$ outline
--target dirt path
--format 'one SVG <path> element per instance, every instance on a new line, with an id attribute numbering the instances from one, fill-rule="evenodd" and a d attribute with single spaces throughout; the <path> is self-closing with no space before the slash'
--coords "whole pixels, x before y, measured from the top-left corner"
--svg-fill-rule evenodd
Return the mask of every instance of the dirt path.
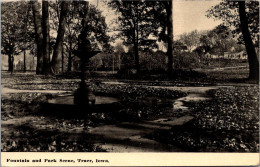
<path id="1" fill-rule="evenodd" d="M 219 71 L 229 70 L 236 69 L 244 68 L 248 68 L 248 66 L 237 66 L 233 67 L 217 67 L 210 69 L 206 69 L 208 71 L 208 72 Z M 204 69 L 198 68 L 193 70 L 199 71 L 201 71 L 206 70 Z"/>
<path id="2" fill-rule="evenodd" d="M 1 93 L 1 95 L 4 95 L 10 93 L 48 93 L 52 94 L 61 93 L 66 93 L 69 91 L 57 90 L 25 90 L 13 89 L 7 88 L 2 86 Z"/>
<path id="3" fill-rule="evenodd" d="M 145 136 L 154 132 L 158 130 L 170 130 L 172 126 L 181 125 L 193 119 L 191 116 L 183 116 L 185 117 L 178 118 L 171 120 L 165 119 L 161 119 L 150 121 L 145 121 L 136 123 L 130 122 L 124 122 L 119 124 L 113 125 L 107 125 L 99 126 L 89 130 L 89 134 L 96 137 L 92 138 L 98 143 L 95 144 L 110 152 L 179 152 L 186 151 L 173 145 L 169 145 L 163 144 L 153 140 L 146 138 Z"/>

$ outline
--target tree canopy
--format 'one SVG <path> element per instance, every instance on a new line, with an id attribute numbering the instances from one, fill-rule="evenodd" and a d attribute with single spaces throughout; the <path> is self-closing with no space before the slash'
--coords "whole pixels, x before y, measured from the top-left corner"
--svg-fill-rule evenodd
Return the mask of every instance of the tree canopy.
<path id="1" fill-rule="evenodd" d="M 249 69 L 249 79 L 255 80 L 259 80 L 259 61 L 256 53 L 255 46 L 258 47 L 259 41 L 259 1 L 231 1 L 224 0 L 220 4 L 213 7 L 208 11 L 208 17 L 213 17 L 217 19 L 222 19 L 227 26 L 234 26 L 233 34 L 239 35 L 240 42 L 245 44 L 248 57 Z"/>
<path id="2" fill-rule="evenodd" d="M 125 45 L 133 45 L 134 47 L 136 67 L 137 71 L 140 71 L 139 58 L 138 51 L 142 50 L 149 49 L 157 48 L 158 46 L 155 39 L 153 39 L 158 33 L 159 24 L 154 20 L 156 16 L 154 11 L 156 7 L 153 2 L 145 1 L 112 1 L 108 3 L 110 7 L 116 10 L 119 14 L 118 18 L 119 26 L 118 30 L 120 31 L 119 35 L 121 36 L 123 40 Z"/>
<path id="3" fill-rule="evenodd" d="M 241 27 L 239 14 L 238 9 L 239 8 L 238 1 L 232 1 L 222 0 L 218 5 L 214 6 L 207 11 L 207 15 L 206 16 L 210 18 L 211 17 L 215 19 L 222 20 L 224 25 L 227 27 L 231 27 L 232 29 L 232 33 L 236 36 L 237 36 L 240 43 L 244 43 Z M 246 0 L 245 2 L 248 21 L 248 25 L 253 41 L 256 46 L 258 46 L 259 40 L 259 1 L 253 0 Z"/>
<path id="4" fill-rule="evenodd" d="M 13 65 L 11 61 L 11 60 L 14 55 L 18 55 L 21 52 L 26 49 L 31 49 L 33 41 L 33 37 L 32 30 L 30 26 L 31 18 L 30 14 L 30 10 L 28 8 L 28 3 L 22 2 L 6 2 L 8 3 L 3 3 L 1 9 L 1 53 L 9 56 L 9 71 L 12 71 Z"/>

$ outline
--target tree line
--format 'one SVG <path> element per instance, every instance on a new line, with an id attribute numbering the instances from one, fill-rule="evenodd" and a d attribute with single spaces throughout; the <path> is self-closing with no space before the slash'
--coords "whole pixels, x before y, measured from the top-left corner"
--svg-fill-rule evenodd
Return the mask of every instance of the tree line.
<path id="1" fill-rule="evenodd" d="M 178 46 L 186 46 L 187 53 L 188 52 L 194 52 L 196 53 L 200 56 L 202 56 L 209 52 L 219 53 L 228 52 L 239 52 L 244 50 L 245 48 L 243 44 L 236 42 L 239 40 L 235 38 L 234 37 L 231 30 L 227 27 L 223 25 L 220 25 L 211 30 L 207 30 L 199 31 L 195 30 L 189 33 L 187 33 L 181 34 L 179 39 L 175 41 L 176 50 L 178 50 Z"/>
<path id="2" fill-rule="evenodd" d="M 37 63 L 36 74 L 49 74 L 53 75 L 58 74 L 65 70 L 64 63 L 65 54 L 67 58 L 67 67 L 66 71 L 71 71 L 72 67 L 72 61 L 79 53 L 79 36 L 84 32 L 86 38 L 90 41 L 89 44 L 92 50 L 100 50 L 105 53 L 116 53 L 116 48 L 111 47 L 111 43 L 116 38 L 123 38 L 123 44 L 133 48 L 136 72 L 140 72 L 140 66 L 139 53 L 155 49 L 158 49 L 158 42 L 162 42 L 166 46 L 167 50 L 166 54 L 168 59 L 167 66 L 169 77 L 174 69 L 173 64 L 174 46 L 179 43 L 186 45 L 189 51 L 195 50 L 199 53 L 204 53 L 219 48 L 225 49 L 234 44 L 228 43 L 233 40 L 224 40 L 234 35 L 239 43 L 244 44 L 247 52 L 250 69 L 250 79 L 258 79 L 259 69 L 258 61 L 255 50 L 255 46 L 259 38 L 259 31 L 258 22 L 259 18 L 258 1 L 228 1 L 224 0 L 217 5 L 208 10 L 207 16 L 217 19 L 222 19 L 224 24 L 198 38 L 198 32 L 194 31 L 189 34 L 185 34 L 181 36 L 179 41 L 174 41 L 173 35 L 172 0 L 166 1 L 122 1 L 114 0 L 106 2 L 106 5 L 118 13 L 118 24 L 114 30 L 119 32 L 118 36 L 111 38 L 107 33 L 109 28 L 102 13 L 96 6 L 85 1 L 31 1 L 9 2 L 2 3 L 1 17 L 2 17 L 1 25 L 2 53 L 8 55 L 9 71 L 13 71 L 13 64 L 14 56 L 22 52 L 29 50 L 37 56 Z M 229 31 L 227 27 L 233 27 L 233 31 Z M 224 42 L 225 46 L 222 46 Z"/>
<path id="3" fill-rule="evenodd" d="M 34 1 L 22 1 L 18 2 L 7 2 L 2 4 L 2 54 L 8 55 L 9 59 L 9 71 L 13 71 L 13 56 L 18 54 L 26 50 L 31 50 L 31 53 L 37 56 L 36 74 L 49 74 L 53 75 L 61 73 L 63 70 L 64 56 L 66 52 L 68 55 L 68 67 L 67 71 L 71 71 L 72 59 L 77 55 L 79 35 L 83 28 L 82 23 L 82 13 L 88 9 L 89 18 L 87 24 L 88 28 L 86 34 L 87 38 L 91 40 L 91 47 L 94 49 L 101 45 L 104 52 L 110 49 L 109 38 L 106 32 L 107 31 L 107 27 L 104 16 L 102 16 L 100 11 L 93 6 L 88 4 L 86 8 L 84 8 L 84 1 L 44 1 L 40 2 Z"/>

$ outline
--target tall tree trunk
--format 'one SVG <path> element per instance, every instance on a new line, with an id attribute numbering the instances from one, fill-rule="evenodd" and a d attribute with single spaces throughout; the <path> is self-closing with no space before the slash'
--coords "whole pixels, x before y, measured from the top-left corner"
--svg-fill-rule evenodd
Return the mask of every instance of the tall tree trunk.
<path id="1" fill-rule="evenodd" d="M 115 61 L 114 63 L 115 59 L 114 61 L 114 55 L 112 55 L 112 71 L 114 75 L 115 65 Z"/>
<path id="2" fill-rule="evenodd" d="M 64 47 L 62 45 L 62 74 L 64 71 Z"/>
<path id="3" fill-rule="evenodd" d="M 118 67 L 119 71 L 121 67 L 121 56 L 122 55 L 118 54 Z"/>
<path id="4" fill-rule="evenodd" d="M 139 59 L 138 44 L 138 30 L 136 30 L 135 35 L 135 37 L 134 42 L 135 40 L 134 45 L 134 50 L 135 60 L 135 64 L 137 72 L 138 73 L 140 73 L 140 66 Z"/>
<path id="5" fill-rule="evenodd" d="M 69 5 L 69 2 L 67 1 L 62 1 L 61 4 L 61 10 L 60 14 L 59 25 L 58 32 L 55 45 L 54 47 L 54 51 L 51 64 L 52 71 L 55 75 L 56 74 L 60 72 L 61 64 L 61 58 L 64 36 L 65 31 L 66 17 Z"/>
<path id="6" fill-rule="evenodd" d="M 43 37 L 41 23 L 41 18 L 39 10 L 37 6 L 38 1 L 31 1 L 32 8 L 34 21 L 34 25 L 36 38 L 35 38 L 37 46 L 37 61 L 36 74 L 43 74 Z"/>
<path id="7" fill-rule="evenodd" d="M 241 25 L 242 33 L 245 44 L 246 50 L 248 55 L 249 69 L 249 79 L 256 80 L 260 79 L 259 78 L 259 62 L 256 53 L 255 49 L 248 26 L 248 19 L 246 15 L 245 6 L 245 1 L 238 1 L 239 7 L 239 13 Z"/>
<path id="8" fill-rule="evenodd" d="M 34 66 L 35 68 L 35 58 L 34 60 L 35 56 L 33 55 L 32 63 L 31 68 L 31 70 L 35 70 Z"/>
<path id="9" fill-rule="evenodd" d="M 26 50 L 22 51 L 24 52 L 24 72 L 26 72 Z"/>
<path id="10" fill-rule="evenodd" d="M 166 1 L 165 4 L 167 15 L 167 25 L 168 41 L 167 55 L 168 59 L 168 71 L 167 69 L 169 77 L 171 77 L 173 69 L 173 27 L 172 10 L 172 0 L 169 1 Z"/>
<path id="11" fill-rule="evenodd" d="M 68 60 L 68 72 L 72 71 L 71 70 L 72 64 L 72 45 L 70 41 L 70 46 Z"/>
<path id="12" fill-rule="evenodd" d="M 9 54 L 8 57 L 8 71 L 13 72 L 14 68 L 14 63 L 13 65 L 14 61 L 14 58 L 12 54 Z"/>
<path id="13" fill-rule="evenodd" d="M 24 19 L 25 23 L 24 30 L 24 34 L 27 34 L 27 26 L 29 18 L 30 7 L 29 5 L 26 13 L 27 17 L 25 21 Z M 23 53 L 24 51 L 24 69 L 23 69 L 25 73 L 26 71 L 26 49 L 27 47 L 26 43 L 26 39 L 25 38 L 24 44 L 24 48 Z"/>
<path id="14" fill-rule="evenodd" d="M 138 16 L 139 18 L 138 3 L 139 2 L 135 2 L 135 6 L 137 10 L 137 15 L 136 22 L 134 24 L 134 48 L 135 60 L 135 64 L 137 72 L 138 75 L 140 73 L 140 69 L 139 54 L 138 50 L 139 32 L 138 34 L 139 30 L 138 23 L 139 19 Z"/>
<path id="15" fill-rule="evenodd" d="M 49 67 L 50 59 L 49 44 L 50 40 L 49 31 L 49 11 L 48 6 L 49 8 L 49 2 L 47 1 L 42 1 L 42 24 L 43 42 L 43 73 L 48 74 L 50 73 Z"/>

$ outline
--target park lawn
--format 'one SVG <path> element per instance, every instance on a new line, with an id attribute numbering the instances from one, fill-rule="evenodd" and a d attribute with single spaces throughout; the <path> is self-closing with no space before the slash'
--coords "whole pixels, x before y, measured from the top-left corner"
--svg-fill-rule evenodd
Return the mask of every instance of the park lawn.
<path id="1" fill-rule="evenodd" d="M 13 93 L 3 94 L 1 100 L 2 104 L 1 106 L 2 126 L 1 151 L 33 151 L 42 152 L 49 151 L 54 152 L 58 151 L 67 152 L 99 152 L 106 151 L 98 146 L 87 142 L 91 140 L 87 133 L 92 128 L 104 123 L 114 123 L 117 121 L 138 121 L 144 119 L 149 119 L 149 116 L 157 117 L 152 114 L 167 107 L 171 104 L 158 105 L 152 107 L 149 105 L 153 99 L 146 100 L 146 97 L 152 97 L 168 99 L 175 99 L 183 96 L 186 94 L 181 92 L 172 90 L 170 91 L 150 88 L 145 86 L 128 84 L 126 85 L 114 85 L 104 84 L 100 86 L 90 85 L 95 87 L 95 93 L 101 95 L 107 95 L 117 97 L 121 99 L 121 102 L 117 103 L 120 109 L 112 113 L 108 112 L 107 113 L 105 108 L 103 113 L 97 113 L 89 114 L 88 117 L 80 118 L 79 117 L 70 119 L 48 116 L 42 110 L 41 104 L 46 102 L 49 99 L 54 98 L 64 93 L 45 93 L 33 92 Z M 79 80 L 71 79 L 58 78 L 50 76 L 39 76 L 33 75 L 15 74 L 12 76 L 5 74 L 2 79 L 3 86 L 13 89 L 26 90 L 64 90 L 68 91 L 77 89 Z M 73 133 L 75 129 L 81 130 L 78 136 Z"/>
<path id="2" fill-rule="evenodd" d="M 92 115 L 87 119 L 71 119 L 69 120 L 44 117 L 39 115 L 40 106 L 39 104 L 47 101 L 47 99 L 54 98 L 60 94 L 34 93 L 15 93 L 6 95 L 2 95 L 2 120 L 6 121 L 14 119 L 33 116 L 36 122 L 42 122 L 44 130 L 30 127 L 30 129 L 27 125 L 21 126 L 16 125 L 7 130 L 12 133 L 2 133 L 2 151 L 100 151 L 107 151 L 101 149 L 97 146 L 83 142 L 88 136 L 71 137 L 70 133 L 63 132 L 75 128 L 81 128 L 87 131 L 92 127 L 97 126 L 101 123 L 119 121 L 138 121 L 163 116 L 157 114 L 167 112 L 172 106 L 172 100 L 185 96 L 185 93 L 177 91 L 161 89 L 154 89 L 147 86 L 149 82 L 144 85 L 139 81 L 132 81 L 124 85 L 118 85 L 102 84 L 101 86 L 91 85 L 94 89 L 96 94 L 112 96 L 122 99 L 123 102 L 116 104 L 122 108 L 115 113 L 97 114 Z M 164 143 L 177 145 L 184 148 L 189 151 L 226 152 L 257 152 L 259 144 L 258 140 L 259 126 L 259 115 L 258 108 L 259 95 L 258 86 L 253 84 L 249 84 L 242 86 L 234 86 L 222 88 L 208 92 L 208 94 L 213 100 L 186 104 L 191 109 L 187 112 L 180 112 L 174 116 L 179 117 L 186 115 L 190 115 L 194 117 L 192 121 L 181 126 L 174 126 L 171 131 L 161 131 L 148 137 Z M 2 83 L 4 87 L 16 89 L 33 90 L 59 90 L 74 91 L 78 86 L 79 79 L 48 76 L 37 76 L 33 74 L 16 74 L 12 75 L 5 73 L 2 76 Z M 159 86 L 160 84 L 169 86 L 170 82 L 174 86 L 174 82 L 157 81 L 155 85 Z M 159 103 L 152 107 L 151 106 L 155 98 L 162 99 L 163 103 Z M 82 143 L 76 148 L 77 143 Z M 104 77 L 102 81 L 107 81 Z M 30 134 L 34 134 L 32 138 Z M 146 97 L 153 97 L 152 99 Z"/>
<path id="3" fill-rule="evenodd" d="M 191 151 L 208 152 L 259 152 L 259 93 L 258 86 L 238 86 L 240 87 L 222 88 L 215 90 L 211 90 L 207 93 L 212 97 L 212 100 L 200 102 L 190 103 L 187 104 L 191 110 L 190 115 L 194 116 L 194 119 L 190 122 L 181 126 L 174 126 L 171 131 L 164 131 L 158 132 L 150 136 L 150 138 L 167 143 L 177 145 Z"/>

